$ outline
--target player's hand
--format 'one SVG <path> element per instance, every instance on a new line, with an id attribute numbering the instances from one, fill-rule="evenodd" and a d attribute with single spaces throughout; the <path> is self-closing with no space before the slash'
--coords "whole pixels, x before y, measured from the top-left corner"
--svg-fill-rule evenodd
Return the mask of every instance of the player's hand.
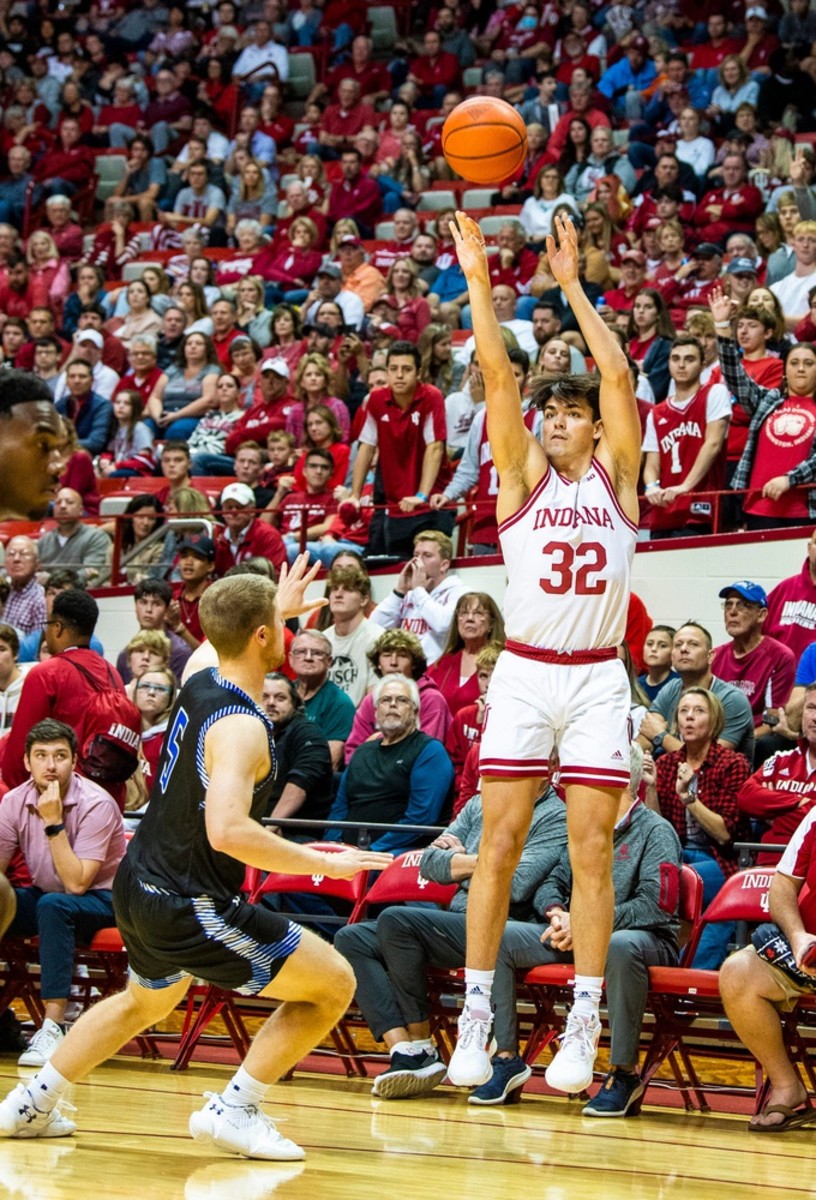
<path id="1" fill-rule="evenodd" d="M 477 222 L 462 211 L 456 211 L 456 221 L 450 223 L 449 227 L 456 250 L 458 260 L 466 277 L 487 274 L 487 260 L 484 236 Z"/>
<path id="2" fill-rule="evenodd" d="M 715 323 L 721 323 L 730 321 L 732 315 L 730 298 L 726 296 L 721 286 L 716 286 L 711 292 L 708 299 L 709 308 L 713 319 Z"/>
<path id="3" fill-rule="evenodd" d="M 306 552 L 298 556 L 290 567 L 283 563 L 280 571 L 277 595 L 278 606 L 283 621 L 305 614 L 328 604 L 328 597 L 306 600 L 305 592 L 316 577 L 320 569 L 320 562 L 316 563 L 311 569 L 308 568 L 309 556 Z"/>
<path id="4" fill-rule="evenodd" d="M 546 240 L 546 249 L 550 270 L 560 287 L 579 281 L 580 254 L 577 229 L 574 223 L 559 213 L 553 221 L 558 240 L 556 248 L 556 239 L 551 233 Z"/>
<path id="5" fill-rule="evenodd" d="M 37 800 L 37 807 L 40 818 L 45 826 L 60 823 L 63 813 L 63 807 L 58 779 L 49 782 Z"/>
<path id="6" fill-rule="evenodd" d="M 763 497 L 773 500 L 777 500 L 792 487 L 788 475 L 780 475 L 767 481 L 763 487 L 762 492 Z"/>
<path id="7" fill-rule="evenodd" d="M 323 854 L 325 864 L 324 873 L 327 877 L 337 879 L 352 878 L 360 872 L 369 870 L 380 871 L 388 867 L 393 860 L 393 854 L 365 850 L 351 849 L 346 851 L 334 852 L 327 852 Z"/>

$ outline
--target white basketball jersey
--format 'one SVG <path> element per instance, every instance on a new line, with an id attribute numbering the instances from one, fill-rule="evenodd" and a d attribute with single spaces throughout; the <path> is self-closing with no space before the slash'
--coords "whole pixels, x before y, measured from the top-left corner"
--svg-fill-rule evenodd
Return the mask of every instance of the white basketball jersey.
<path id="1" fill-rule="evenodd" d="M 615 646 L 623 641 L 627 620 L 637 528 L 623 512 L 605 469 L 595 460 L 587 472 L 578 482 L 569 481 L 551 467 L 521 508 L 499 526 L 500 543 L 508 573 L 504 612 L 507 638 L 556 652 L 586 650 Z"/>

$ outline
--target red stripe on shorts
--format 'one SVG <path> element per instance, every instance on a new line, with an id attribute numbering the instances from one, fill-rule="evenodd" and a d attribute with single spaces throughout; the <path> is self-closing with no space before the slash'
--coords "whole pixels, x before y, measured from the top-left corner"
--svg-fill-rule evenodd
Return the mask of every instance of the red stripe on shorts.
<path id="1" fill-rule="evenodd" d="M 508 639 L 505 644 L 505 649 L 521 657 L 545 663 L 571 666 L 588 665 L 611 660 L 617 658 L 617 647 L 609 647 L 561 652 L 533 646 Z"/>
<path id="2" fill-rule="evenodd" d="M 626 788 L 630 782 L 630 772 L 618 772 L 592 768 L 577 767 L 569 768 L 562 767 L 560 772 L 559 781 L 562 786 L 573 784 L 581 784 L 589 787 Z"/>

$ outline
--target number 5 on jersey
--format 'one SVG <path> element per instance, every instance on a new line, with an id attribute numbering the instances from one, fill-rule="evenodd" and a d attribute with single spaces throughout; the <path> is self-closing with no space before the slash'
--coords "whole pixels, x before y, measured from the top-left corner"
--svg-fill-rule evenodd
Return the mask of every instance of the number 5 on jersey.
<path id="1" fill-rule="evenodd" d="M 159 780 L 161 792 L 165 794 L 172 774 L 179 757 L 181 743 L 190 718 L 183 707 L 178 709 L 171 729 L 166 739 L 165 748 L 166 759 Z"/>

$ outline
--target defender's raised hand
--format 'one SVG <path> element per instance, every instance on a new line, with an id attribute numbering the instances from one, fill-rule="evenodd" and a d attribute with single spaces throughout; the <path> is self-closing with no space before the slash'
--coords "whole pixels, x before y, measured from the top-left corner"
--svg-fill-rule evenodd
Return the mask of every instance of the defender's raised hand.
<path id="1" fill-rule="evenodd" d="M 298 556 L 290 567 L 283 563 L 280 571 L 277 598 L 279 610 L 284 621 L 312 611 L 329 603 L 327 597 L 313 600 L 306 600 L 305 592 L 316 577 L 320 569 L 320 563 L 316 563 L 312 568 L 308 570 L 309 555 L 305 553 Z"/>

